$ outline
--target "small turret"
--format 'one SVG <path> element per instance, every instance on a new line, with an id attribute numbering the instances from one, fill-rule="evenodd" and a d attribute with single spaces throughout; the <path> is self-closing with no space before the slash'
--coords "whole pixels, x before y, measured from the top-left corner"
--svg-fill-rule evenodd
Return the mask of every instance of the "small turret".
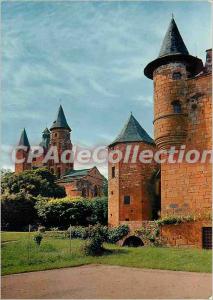
<path id="1" fill-rule="evenodd" d="M 108 213 L 108 221 L 109 226 L 117 226 L 120 224 L 126 223 L 131 227 L 137 224 L 141 224 L 142 220 L 150 220 L 152 213 L 152 206 L 150 196 L 145 185 L 150 181 L 152 171 L 155 166 L 155 162 L 151 162 L 150 164 L 142 163 L 136 157 L 136 161 L 132 161 L 134 155 L 137 148 L 139 153 L 144 150 L 148 150 L 155 151 L 155 145 L 152 139 L 135 118 L 132 114 L 131 114 L 119 135 L 117 137 L 109 146 L 109 157 L 115 152 L 123 153 L 120 161 L 113 161 L 109 158 L 108 166 L 108 172 L 109 176 L 108 185 L 109 204 Z M 125 155 L 129 152 L 129 158 Z"/>
<path id="2" fill-rule="evenodd" d="M 31 169 L 31 164 L 27 162 L 28 157 L 30 149 L 30 145 L 25 128 L 24 128 L 21 134 L 21 136 L 18 145 L 17 145 L 19 148 L 23 146 L 27 148 L 25 149 L 17 149 L 16 154 L 15 171 L 15 173 L 19 173 L 25 170 L 27 170 Z"/>

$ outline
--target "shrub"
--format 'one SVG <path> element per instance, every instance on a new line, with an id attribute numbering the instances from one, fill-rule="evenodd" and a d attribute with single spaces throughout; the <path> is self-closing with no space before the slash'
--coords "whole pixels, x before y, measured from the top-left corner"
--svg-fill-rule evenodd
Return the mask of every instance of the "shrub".
<path id="1" fill-rule="evenodd" d="M 102 246 L 102 238 L 99 236 L 97 235 L 92 238 L 86 241 L 84 245 L 83 244 L 83 249 L 82 249 L 84 254 L 88 256 L 97 256 L 102 254 L 104 250 L 104 248 Z"/>
<path id="2" fill-rule="evenodd" d="M 122 239 L 123 238 L 127 235 L 128 235 L 129 231 L 129 229 L 128 225 L 121 225 L 115 228 L 110 228 L 108 231 L 108 237 L 107 241 L 110 243 L 115 243 Z"/>
<path id="3" fill-rule="evenodd" d="M 70 229 L 71 231 L 71 238 L 84 239 L 90 238 L 89 237 L 89 229 L 88 227 L 78 226 L 72 226 L 68 228 L 66 236 L 69 237 L 70 237 Z"/>
<path id="4" fill-rule="evenodd" d="M 167 216 L 163 218 L 156 221 L 156 223 L 160 226 L 173 224 L 177 225 L 185 222 L 191 222 L 195 220 L 195 218 L 194 217 L 190 215 L 186 216 L 177 216 L 171 215 L 173 216 Z"/>
<path id="5" fill-rule="evenodd" d="M 67 228 L 71 224 L 74 226 L 84 226 L 93 225 L 98 222 L 104 225 L 107 224 L 107 198 L 97 198 L 93 200 L 88 201 L 88 199 L 71 199 L 67 198 L 59 199 L 51 199 L 39 197 L 39 198 L 36 204 L 36 209 L 41 222 L 43 224 L 48 227 L 57 227 L 61 229 Z"/>
<path id="6" fill-rule="evenodd" d="M 41 242 L 43 238 L 42 234 L 40 233 L 38 233 L 34 235 L 33 239 L 38 246 L 40 246 Z"/>
<path id="7" fill-rule="evenodd" d="M 37 216 L 36 211 L 34 207 L 36 200 L 35 198 L 28 194 L 20 193 L 16 194 L 10 195 L 2 195 L 1 202 L 1 214 L 2 220 L 1 225 L 3 230 L 23 230 L 27 226 L 36 222 Z"/>

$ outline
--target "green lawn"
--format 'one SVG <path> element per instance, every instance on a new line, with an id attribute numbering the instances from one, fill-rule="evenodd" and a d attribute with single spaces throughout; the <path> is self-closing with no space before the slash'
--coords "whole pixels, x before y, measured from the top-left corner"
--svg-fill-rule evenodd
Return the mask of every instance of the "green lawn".
<path id="1" fill-rule="evenodd" d="M 87 257 L 82 254 L 81 249 L 81 245 L 85 242 L 80 240 L 72 240 L 71 245 L 71 254 L 69 240 L 55 237 L 50 233 L 46 233 L 44 238 L 40 247 L 36 246 L 32 239 L 33 233 L 31 233 L 30 240 L 30 259 L 28 259 L 28 233 L 6 232 L 1 233 L 2 241 L 2 275 L 23 272 L 75 266 L 94 263 L 99 264 L 105 264 L 144 268 L 176 270 L 200 272 L 211 272 L 211 251 L 206 250 L 192 249 L 160 248 L 149 247 L 133 248 L 123 247 L 107 244 L 104 245 L 106 249 L 111 250 L 102 256 L 98 257 Z"/>

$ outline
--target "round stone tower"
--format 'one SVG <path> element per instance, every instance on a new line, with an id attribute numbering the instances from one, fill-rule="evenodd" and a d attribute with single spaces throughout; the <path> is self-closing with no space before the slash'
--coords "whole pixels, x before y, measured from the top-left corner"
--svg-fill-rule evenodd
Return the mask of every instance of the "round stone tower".
<path id="1" fill-rule="evenodd" d="M 202 61 L 198 58 L 190 55 L 180 34 L 174 19 L 172 18 L 164 39 L 158 58 L 148 64 L 144 69 L 144 73 L 148 78 L 153 79 L 154 83 L 154 136 L 156 145 L 160 148 L 168 148 L 173 145 L 178 146 L 184 143 L 187 133 L 187 111 L 185 94 L 187 83 L 187 79 L 199 73 L 203 67 Z"/>

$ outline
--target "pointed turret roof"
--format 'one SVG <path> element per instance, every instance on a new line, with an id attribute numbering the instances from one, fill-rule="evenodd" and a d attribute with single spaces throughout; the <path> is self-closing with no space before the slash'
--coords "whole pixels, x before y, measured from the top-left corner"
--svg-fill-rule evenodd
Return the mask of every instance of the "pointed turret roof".
<path id="1" fill-rule="evenodd" d="M 42 133 L 44 134 L 48 134 L 46 135 L 50 134 L 50 132 L 48 128 L 46 127 Z"/>
<path id="2" fill-rule="evenodd" d="M 154 144 L 154 142 L 153 140 L 148 134 L 141 126 L 139 123 L 131 113 L 131 114 L 127 122 L 120 133 L 117 137 L 110 145 L 110 146 L 114 145 L 118 143 L 133 142 L 145 142 L 150 144 Z"/>
<path id="3" fill-rule="evenodd" d="M 161 47 L 160 52 L 158 58 L 151 62 L 145 67 L 144 72 L 145 76 L 151 79 L 153 78 L 153 73 L 155 69 L 162 65 L 167 64 L 170 62 L 187 62 L 188 71 L 195 75 L 199 73 L 202 70 L 203 66 L 202 60 L 189 54 L 189 53 L 180 33 L 176 23 L 173 17 L 172 17 Z"/>
<path id="4" fill-rule="evenodd" d="M 21 134 L 20 140 L 19 141 L 18 146 L 25 146 L 30 147 L 29 141 L 27 136 L 25 128 L 24 128 Z"/>
<path id="5" fill-rule="evenodd" d="M 60 105 L 57 115 L 57 117 L 50 129 L 50 130 L 58 128 L 61 128 L 68 129 L 70 132 L 71 130 L 66 120 L 66 119 L 62 106 Z"/>
<path id="6" fill-rule="evenodd" d="M 42 140 L 40 144 L 39 145 L 47 149 L 49 145 L 50 139 L 50 132 L 48 128 L 45 128 L 43 132 L 42 133 Z"/>
<path id="7" fill-rule="evenodd" d="M 177 26 L 175 21 L 173 17 L 172 18 L 165 36 L 163 41 L 159 55 L 159 57 L 176 54 L 182 54 L 189 55 L 189 53 L 183 40 Z"/>

